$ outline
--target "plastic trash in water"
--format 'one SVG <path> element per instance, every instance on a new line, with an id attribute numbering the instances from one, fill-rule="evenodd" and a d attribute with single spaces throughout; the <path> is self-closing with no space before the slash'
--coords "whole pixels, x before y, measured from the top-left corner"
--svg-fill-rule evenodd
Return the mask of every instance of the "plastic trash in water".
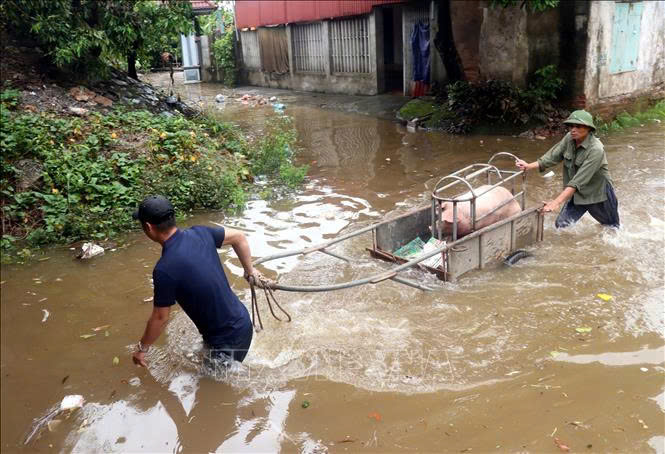
<path id="1" fill-rule="evenodd" d="M 81 251 L 77 257 L 77 258 L 82 259 L 89 259 L 96 256 L 104 254 L 104 248 L 94 243 L 90 242 L 91 243 L 84 243 L 82 247 Z"/>
<path id="2" fill-rule="evenodd" d="M 269 98 L 269 100 L 271 103 L 277 101 L 277 97 L 275 96 L 273 96 Z"/>
<path id="3" fill-rule="evenodd" d="M 80 408 L 84 405 L 85 401 L 82 395 L 67 395 L 62 399 L 60 406 L 60 411 L 72 410 L 75 409 Z"/>
<path id="4" fill-rule="evenodd" d="M 275 112 L 279 113 L 283 113 L 284 108 L 286 107 L 284 104 L 280 103 L 274 103 L 273 106 Z"/>
<path id="5" fill-rule="evenodd" d="M 44 427 L 48 427 L 49 430 L 53 432 L 59 423 L 54 419 L 63 412 L 76 410 L 84 405 L 85 401 L 82 395 L 67 395 L 62 400 L 59 405 L 55 405 L 49 409 L 45 415 L 34 420 L 31 428 L 25 438 L 23 444 L 26 445 L 30 443 L 35 436 L 38 436 Z"/>
<path id="6" fill-rule="evenodd" d="M 215 101 L 218 103 L 222 103 L 225 102 L 225 97 L 221 94 L 217 94 L 215 97 Z"/>
<path id="7" fill-rule="evenodd" d="M 548 172 L 543 175 L 543 178 L 550 178 L 554 176 L 556 174 L 552 171 L 550 171 Z"/>

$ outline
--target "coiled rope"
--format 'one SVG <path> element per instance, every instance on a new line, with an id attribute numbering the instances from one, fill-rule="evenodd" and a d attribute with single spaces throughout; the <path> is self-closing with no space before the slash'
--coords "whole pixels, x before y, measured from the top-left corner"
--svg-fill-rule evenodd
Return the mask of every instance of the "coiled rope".
<path id="1" fill-rule="evenodd" d="M 252 311 L 252 323 L 256 332 L 258 332 L 264 329 L 260 314 L 257 296 L 255 286 L 263 289 L 271 313 L 274 318 L 279 321 L 283 321 L 275 312 L 272 304 L 274 303 L 277 307 L 287 318 L 286 322 L 291 322 L 292 319 L 289 313 L 279 304 L 274 295 L 273 291 L 277 286 L 276 282 L 267 278 L 257 271 L 253 276 L 249 276 L 247 279 L 250 286 Z M 256 320 L 258 320 L 258 324 L 257 326 Z"/>

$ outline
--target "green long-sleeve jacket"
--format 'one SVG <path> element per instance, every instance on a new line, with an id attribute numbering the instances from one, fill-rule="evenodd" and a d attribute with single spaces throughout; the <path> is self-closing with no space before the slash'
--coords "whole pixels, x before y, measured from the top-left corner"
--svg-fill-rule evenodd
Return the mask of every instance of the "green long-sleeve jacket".
<path id="1" fill-rule="evenodd" d="M 578 148 L 569 133 L 559 142 L 538 159 L 539 168 L 541 172 L 563 161 L 563 186 L 576 188 L 573 201 L 577 205 L 586 205 L 605 201 L 607 197 L 605 189 L 606 183 L 612 184 L 608 169 L 608 165 L 602 142 L 591 131 Z"/>

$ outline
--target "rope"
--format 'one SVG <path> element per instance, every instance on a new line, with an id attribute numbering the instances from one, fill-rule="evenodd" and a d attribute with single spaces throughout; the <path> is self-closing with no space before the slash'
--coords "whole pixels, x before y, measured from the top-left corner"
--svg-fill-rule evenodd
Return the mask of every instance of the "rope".
<path id="1" fill-rule="evenodd" d="M 292 321 L 290 314 L 279 304 L 274 295 L 273 290 L 278 286 L 276 282 L 265 277 L 260 273 L 256 272 L 253 276 L 249 276 L 247 279 L 250 285 L 252 312 L 252 323 L 257 333 L 264 329 L 260 314 L 258 302 L 255 287 L 263 289 L 271 313 L 274 318 L 279 321 L 284 321 L 275 312 L 273 308 L 273 302 L 277 307 L 286 317 L 288 322 Z M 256 320 L 258 320 L 258 327 L 256 321 Z"/>

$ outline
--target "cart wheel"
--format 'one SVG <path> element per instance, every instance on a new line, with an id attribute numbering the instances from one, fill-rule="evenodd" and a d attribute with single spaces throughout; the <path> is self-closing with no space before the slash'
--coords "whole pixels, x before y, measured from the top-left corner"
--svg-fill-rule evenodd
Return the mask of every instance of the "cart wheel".
<path id="1" fill-rule="evenodd" d="M 508 266 L 512 266 L 513 265 L 523 258 L 530 257 L 533 255 L 531 254 L 525 250 L 521 249 L 514 252 L 509 255 L 504 259 L 503 263 Z"/>

